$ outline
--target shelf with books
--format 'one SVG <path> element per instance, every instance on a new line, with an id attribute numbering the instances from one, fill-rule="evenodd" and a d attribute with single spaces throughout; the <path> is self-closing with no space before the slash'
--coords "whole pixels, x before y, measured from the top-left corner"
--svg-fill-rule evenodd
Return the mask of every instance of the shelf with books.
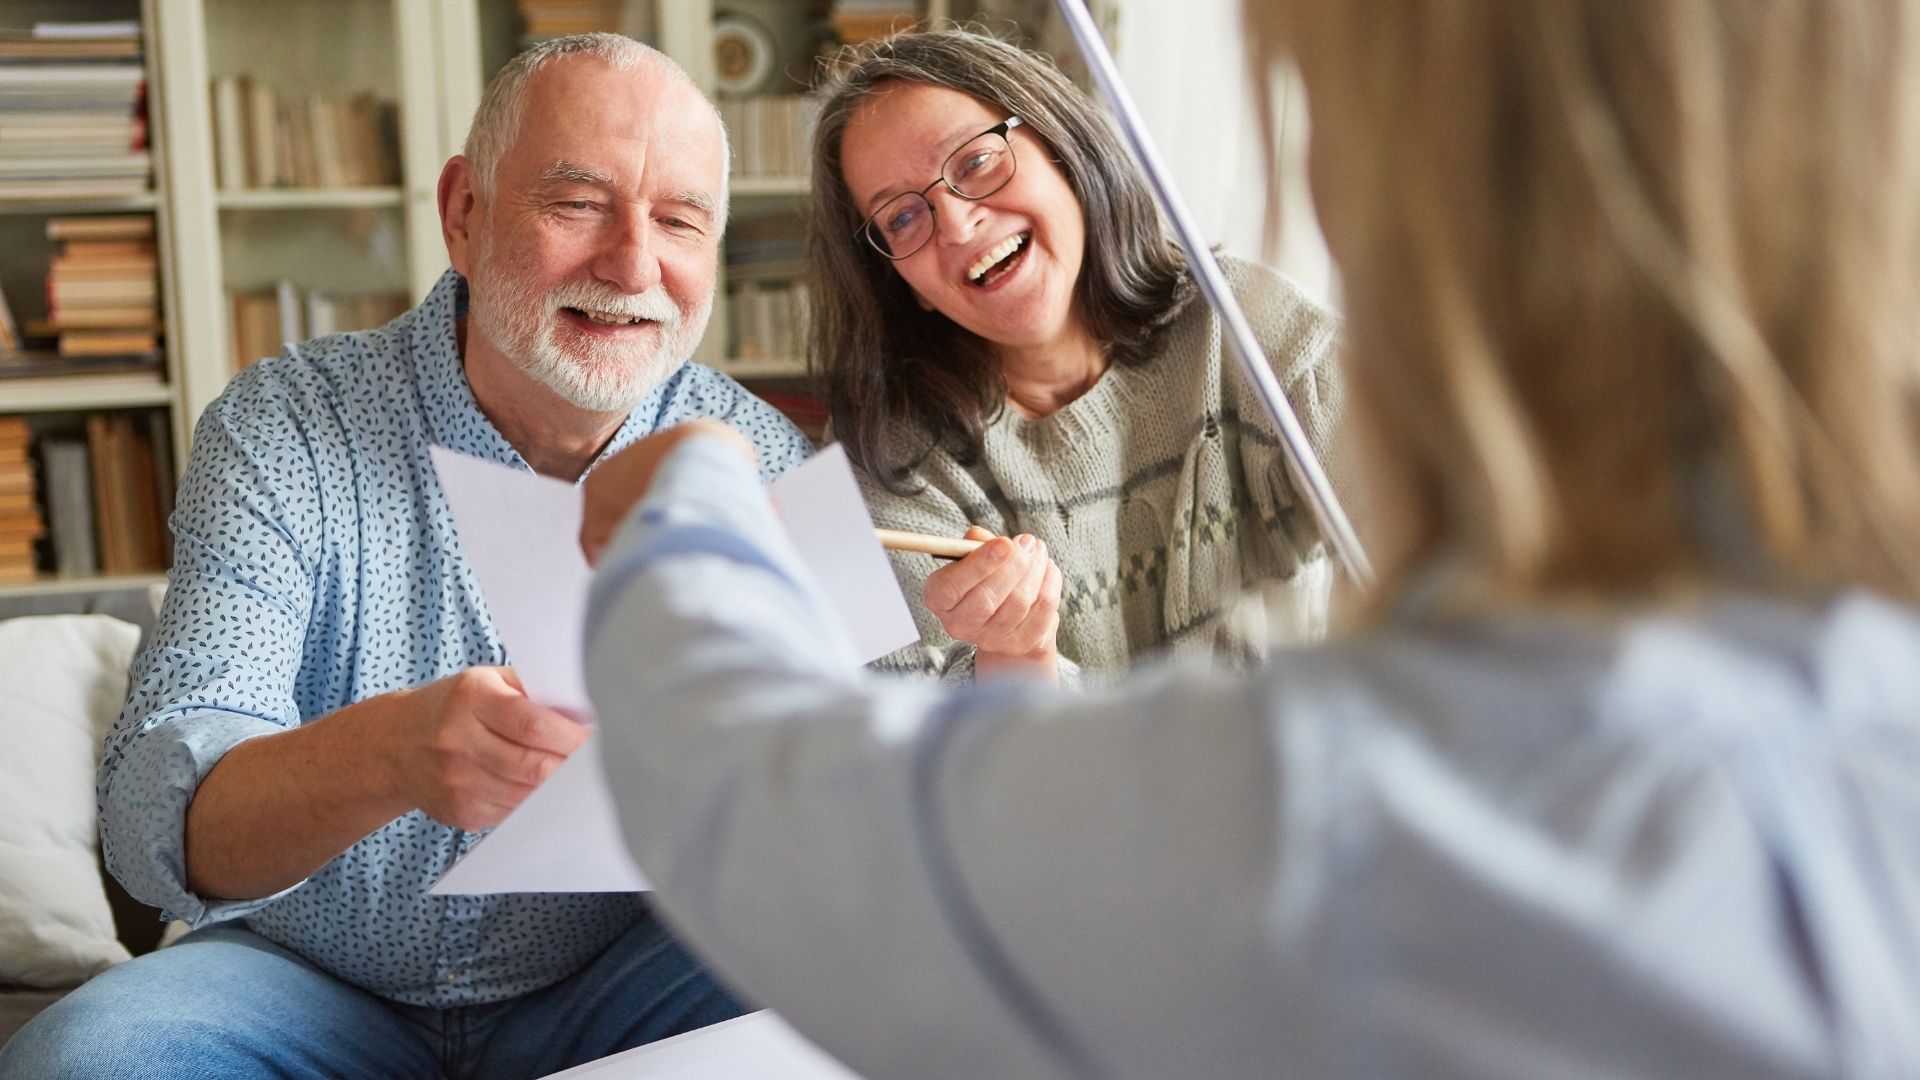
<path id="1" fill-rule="evenodd" d="M 169 561 L 171 543 L 165 526 L 174 499 L 174 457 L 170 410 L 163 408 L 104 409 L 95 400 L 78 412 L 0 415 L 0 579 L 21 591 L 39 591 L 63 581 L 70 590 L 103 588 L 101 580 L 163 573 Z"/>
<path id="2" fill-rule="evenodd" d="M 0 428 L 13 435 L 11 451 L 0 445 L 0 504 L 20 495 L 20 470 L 28 472 L 39 533 L 25 552 L 18 548 L 21 518 L 0 512 L 0 573 L 5 594 L 97 591 L 157 581 L 169 558 L 163 509 L 171 502 L 180 451 L 179 387 L 169 326 L 173 295 L 166 142 L 147 110 L 159 68 L 149 0 L 0 0 L 0 27 L 0 43 L 0 173 L 0 280 L 13 348 L 0 350 Z M 55 531 L 64 535 L 67 559 L 56 560 Z"/>
<path id="3" fill-rule="evenodd" d="M 184 144 L 170 176 L 181 235 L 181 337 L 191 345 L 183 354 L 183 413 L 193 418 L 261 348 L 276 352 L 287 331 L 361 329 L 397 296 L 402 306 L 424 297 L 446 265 L 433 199 L 439 168 L 463 135 L 479 93 L 478 24 L 474 0 L 166 0 L 158 17 L 168 76 L 156 106 Z M 281 293 L 291 290 L 298 319 L 279 318 Z M 270 332 L 259 337 L 261 300 L 273 307 Z M 359 302 L 368 293 L 386 294 L 379 304 Z"/>

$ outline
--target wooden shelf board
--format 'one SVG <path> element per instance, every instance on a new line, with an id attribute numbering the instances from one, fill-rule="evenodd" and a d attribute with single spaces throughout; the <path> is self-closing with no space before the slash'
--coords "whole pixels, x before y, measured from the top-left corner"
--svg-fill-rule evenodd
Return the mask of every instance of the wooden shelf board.
<path id="1" fill-rule="evenodd" d="M 170 405 L 174 391 L 157 372 L 134 373 L 73 374 L 0 380 L 0 414 L 28 412 L 64 411 Z"/>
<path id="2" fill-rule="evenodd" d="M 776 358 L 761 360 L 747 360 L 729 359 L 716 366 L 718 370 L 737 379 L 803 378 L 809 375 L 804 360 L 797 358 Z"/>
<path id="3" fill-rule="evenodd" d="M 139 575 L 79 577 L 44 575 L 32 581 L 0 584 L 0 598 L 118 591 L 129 589 L 144 589 L 152 586 L 165 584 L 167 579 L 164 573 Z"/>
<path id="4" fill-rule="evenodd" d="M 64 199 L 0 199 L 0 214 L 22 216 L 44 214 L 134 212 L 156 210 L 159 199 L 153 191 L 136 195 L 111 197 L 83 197 Z"/>
<path id="5" fill-rule="evenodd" d="M 271 209 L 314 209 L 400 206 L 403 201 L 403 192 L 398 186 L 345 188 L 284 188 L 221 190 L 216 193 L 216 205 L 223 210 Z"/>
<path id="6" fill-rule="evenodd" d="M 806 176 L 735 176 L 730 179 L 730 193 L 735 196 L 746 197 L 806 197 L 810 192 L 810 178 Z"/>

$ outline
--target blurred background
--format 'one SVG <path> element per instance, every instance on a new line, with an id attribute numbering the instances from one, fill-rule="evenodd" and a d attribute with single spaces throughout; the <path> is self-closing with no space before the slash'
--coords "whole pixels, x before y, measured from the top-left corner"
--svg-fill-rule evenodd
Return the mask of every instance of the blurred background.
<path id="1" fill-rule="evenodd" d="M 30 610 L 35 599 L 143 589 L 162 580 L 171 545 L 164 526 L 194 420 L 236 371 L 290 341 L 379 325 L 422 298 L 447 265 L 434 200 L 440 166 L 458 150 L 485 81 L 519 50 L 543 38 L 590 30 L 620 31 L 660 48 L 684 65 L 718 102 L 734 145 L 733 208 L 713 322 L 696 358 L 736 376 L 818 437 L 825 415 L 810 394 L 801 345 L 809 307 L 803 253 L 813 78 L 834 48 L 919 26 L 970 24 L 1048 54 L 1086 86 L 1083 68 L 1048 0 L 0 0 L 0 610 Z M 1324 300 L 1334 291 L 1298 161 L 1306 130 L 1297 90 L 1280 88 L 1283 223 L 1277 245 L 1263 243 L 1263 149 L 1241 49 L 1237 0 L 1092 0 L 1090 5 L 1190 206 L 1213 243 L 1279 267 Z"/>

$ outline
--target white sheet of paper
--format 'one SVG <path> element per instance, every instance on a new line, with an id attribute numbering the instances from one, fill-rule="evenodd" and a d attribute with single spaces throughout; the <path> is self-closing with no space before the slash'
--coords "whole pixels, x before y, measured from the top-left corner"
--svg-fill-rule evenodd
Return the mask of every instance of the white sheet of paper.
<path id="1" fill-rule="evenodd" d="M 870 662 L 918 639 L 918 630 L 885 553 L 872 533 L 872 520 L 842 447 L 836 443 L 774 481 L 768 489 L 783 528 L 847 631 L 862 662 Z"/>
<path id="2" fill-rule="evenodd" d="M 799 1034 L 775 1013 L 762 1010 L 549 1075 L 545 1080 L 860 1080 L 857 1076 Z"/>
<path id="3" fill-rule="evenodd" d="M 591 715 L 581 662 L 581 641 L 590 571 L 577 541 L 584 511 L 579 490 L 572 484 L 434 447 L 429 449 L 455 519 L 460 539 L 512 664 L 530 698 L 584 719 Z"/>
<path id="4" fill-rule="evenodd" d="M 435 448 L 432 455 L 470 561 L 513 665 L 533 699 L 590 718 L 584 684 L 581 635 L 590 575 L 577 544 L 582 512 L 579 489 L 565 483 Z M 546 892 L 644 891 L 649 887 L 631 857 L 620 828 L 597 745 L 593 737 L 431 888 L 434 895 Z M 873 534 L 871 520 L 843 452 L 836 445 L 782 476 L 769 488 L 783 525 L 865 662 L 917 640 L 918 633 L 888 561 Z M 535 667 L 524 666 L 522 648 Z"/>

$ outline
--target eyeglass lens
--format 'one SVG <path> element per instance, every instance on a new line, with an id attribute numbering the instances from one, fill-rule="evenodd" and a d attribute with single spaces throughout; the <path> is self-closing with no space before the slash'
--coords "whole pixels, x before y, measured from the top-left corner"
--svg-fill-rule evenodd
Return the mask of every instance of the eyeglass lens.
<path id="1" fill-rule="evenodd" d="M 976 137 L 948 156 L 940 179 L 961 197 L 978 200 L 995 193 L 1011 179 L 1015 169 L 1015 159 L 1007 139 L 996 130 Z M 868 238 L 879 251 L 894 258 L 903 258 L 914 253 L 931 238 L 933 231 L 933 208 L 923 194 L 911 192 L 890 199 L 871 220 L 867 230 Z"/>

